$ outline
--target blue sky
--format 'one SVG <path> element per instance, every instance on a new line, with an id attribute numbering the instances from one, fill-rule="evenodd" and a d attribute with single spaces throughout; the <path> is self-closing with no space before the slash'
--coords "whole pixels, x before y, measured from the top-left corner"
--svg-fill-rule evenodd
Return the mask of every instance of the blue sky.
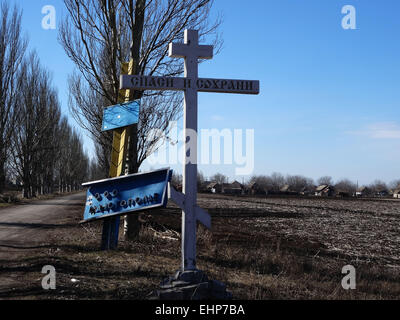
<path id="1" fill-rule="evenodd" d="M 206 77 L 260 80 L 260 96 L 202 93 L 199 97 L 199 128 L 234 129 L 255 129 L 255 163 L 254 174 L 270 174 L 277 171 L 286 174 L 300 174 L 316 179 L 323 175 L 331 175 L 335 181 L 345 177 L 363 184 L 369 183 L 376 179 L 381 179 L 387 182 L 400 178 L 400 40 L 400 2 L 396 0 L 323 1 L 319 0 L 255 0 L 248 2 L 233 0 L 215 0 L 213 14 L 221 13 L 224 18 L 221 26 L 224 42 L 223 52 L 199 66 L 199 76 Z M 29 35 L 31 47 L 36 49 L 43 63 L 53 74 L 54 84 L 58 89 L 64 113 L 68 114 L 68 99 L 67 78 L 74 68 L 57 41 L 57 30 L 42 30 L 41 23 L 43 15 L 41 11 L 44 5 L 54 5 L 59 19 L 65 10 L 61 0 L 6 0 L 11 3 L 18 2 L 24 11 L 23 27 Z M 341 12 L 343 5 L 352 5 L 356 8 L 357 30 L 343 30 L 341 22 L 344 16 Z M 234 165 L 199 165 L 199 169 L 207 176 L 219 171 L 241 181 L 242 177 L 234 175 Z M 89 139 L 85 138 L 87 151 L 92 152 L 92 146 Z"/>

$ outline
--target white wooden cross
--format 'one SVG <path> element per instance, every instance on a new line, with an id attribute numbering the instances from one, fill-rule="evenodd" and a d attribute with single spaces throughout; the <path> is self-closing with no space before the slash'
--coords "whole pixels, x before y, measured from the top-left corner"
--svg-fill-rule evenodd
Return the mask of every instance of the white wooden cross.
<path id="1" fill-rule="evenodd" d="M 177 191 L 169 185 L 169 197 L 183 210 L 182 215 L 182 271 L 196 269 L 196 227 L 198 221 L 210 229 L 211 225 L 211 219 L 209 214 L 197 206 L 197 138 L 189 133 L 198 131 L 198 92 L 217 92 L 251 94 L 259 94 L 259 81 L 247 80 L 214 79 L 204 78 L 198 78 L 198 59 L 213 59 L 213 46 L 198 45 L 198 30 L 184 30 L 184 44 L 170 43 L 169 48 L 169 57 L 185 58 L 184 77 L 162 77 L 127 75 L 121 75 L 120 89 L 153 90 L 181 90 L 185 92 L 184 105 L 184 125 L 185 147 L 183 179 L 183 194 Z M 189 136 L 192 141 L 188 140 Z"/>

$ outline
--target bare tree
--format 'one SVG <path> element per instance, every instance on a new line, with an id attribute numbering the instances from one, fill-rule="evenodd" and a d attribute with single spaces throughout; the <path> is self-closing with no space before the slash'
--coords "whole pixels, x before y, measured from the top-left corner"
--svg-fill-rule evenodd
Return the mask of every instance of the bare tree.
<path id="1" fill-rule="evenodd" d="M 169 42 L 181 39 L 184 28 L 197 28 L 201 37 L 212 36 L 215 44 L 220 44 L 216 32 L 219 22 L 209 23 L 209 14 L 213 0 L 190 0 L 186 1 L 174 0 L 163 1 L 159 0 L 102 0 L 64 0 L 69 15 L 63 22 L 60 29 L 59 39 L 67 54 L 75 64 L 79 72 L 75 72 L 70 78 L 70 107 L 73 115 L 80 125 L 91 133 L 98 144 L 111 147 L 111 136 L 101 132 L 102 108 L 118 102 L 120 68 L 122 63 L 133 59 L 133 74 L 175 76 L 183 72 L 182 62 L 167 57 Z M 159 137 L 150 139 L 149 131 L 156 128 L 165 132 L 169 128 L 169 123 L 180 116 L 182 95 L 176 92 L 151 92 L 131 91 L 131 99 L 142 99 L 140 117 L 137 135 L 137 148 L 130 146 L 131 167 L 130 172 L 137 172 L 142 162 L 156 149 Z"/>
<path id="2" fill-rule="evenodd" d="M 262 175 L 255 175 L 251 176 L 248 182 L 249 185 L 256 183 L 261 186 L 263 187 L 267 187 L 270 183 L 270 179 L 268 176 Z"/>
<path id="3" fill-rule="evenodd" d="M 197 176 L 197 185 L 199 190 L 200 190 L 202 185 L 206 182 L 206 178 L 205 178 L 203 173 L 200 171 L 198 171 Z"/>
<path id="4" fill-rule="evenodd" d="M 396 179 L 392 181 L 391 181 L 389 185 L 390 188 L 392 189 L 396 189 L 400 188 L 400 179 Z"/>
<path id="5" fill-rule="evenodd" d="M 258 193 L 264 193 L 273 190 L 273 188 L 271 178 L 265 175 L 253 175 L 249 180 L 247 184 L 247 187 L 253 191 L 251 192 Z"/>
<path id="6" fill-rule="evenodd" d="M 59 147 L 59 141 L 57 136 L 61 114 L 61 110 L 56 91 L 50 87 L 41 88 L 43 96 L 45 95 L 43 102 L 43 112 L 40 116 L 42 120 L 41 125 L 43 125 L 43 132 L 41 135 L 36 151 L 34 161 L 37 163 L 35 167 L 36 183 L 38 189 L 38 193 L 43 194 L 53 192 L 53 187 L 55 179 L 55 170 L 56 160 L 55 156 Z"/>
<path id="7" fill-rule="evenodd" d="M 29 198 L 40 194 L 52 192 L 57 179 L 62 192 L 76 190 L 87 176 L 88 170 L 88 158 L 83 150 L 83 144 L 80 138 L 70 127 L 66 118 L 61 118 L 60 104 L 56 90 L 52 87 L 50 74 L 41 65 L 36 53 L 32 53 L 22 61 L 17 78 L 17 88 L 20 93 L 16 99 L 16 120 L 18 124 L 18 130 L 13 131 L 11 152 L 13 161 L 11 166 L 16 176 L 20 178 L 23 184 L 23 196 Z"/>
<path id="8" fill-rule="evenodd" d="M 279 173 L 275 172 L 271 174 L 270 179 L 271 185 L 271 189 L 269 190 L 278 191 L 283 187 L 285 183 L 285 179 L 283 175 Z"/>
<path id="9" fill-rule="evenodd" d="M 89 178 L 93 171 L 91 167 L 94 166 L 93 170 L 96 170 L 96 166 L 89 161 L 89 158 L 83 149 L 83 143 L 79 134 L 70 126 L 66 117 L 63 117 L 59 123 L 57 137 L 59 141 L 58 147 L 57 171 L 57 178 L 60 192 L 71 191 L 80 189 L 82 183 Z"/>
<path id="10" fill-rule="evenodd" d="M 72 130 L 69 125 L 66 117 L 63 117 L 60 122 L 58 130 L 57 136 L 59 140 L 59 147 L 57 151 L 57 162 L 56 167 L 59 192 L 61 193 L 67 191 L 69 169 L 68 168 L 68 163 L 69 153 L 68 149 L 69 145 L 69 140 L 72 133 Z"/>
<path id="11" fill-rule="evenodd" d="M 331 176 L 324 176 L 320 177 L 317 181 L 318 185 L 333 185 L 333 180 Z"/>
<path id="12" fill-rule="evenodd" d="M 387 184 L 385 182 L 378 179 L 374 181 L 374 182 L 369 185 L 369 187 L 375 194 L 376 195 L 380 195 L 387 192 L 388 188 Z"/>
<path id="13" fill-rule="evenodd" d="M 184 72 L 181 60 L 167 58 L 169 42 L 182 40 L 183 30 L 187 28 L 197 29 L 201 38 L 209 37 L 219 49 L 220 43 L 217 31 L 220 21 L 209 22 L 212 0 L 96 0 L 63 0 L 69 14 L 61 25 L 59 39 L 67 54 L 79 70 L 69 78 L 70 94 L 70 109 L 75 119 L 82 127 L 90 132 L 95 141 L 99 163 L 104 167 L 104 171 L 108 173 L 111 145 L 111 133 L 101 133 L 102 108 L 118 103 L 120 69 L 123 62 L 133 61 L 132 75 L 152 75 L 175 76 Z M 157 129 L 167 134 L 170 122 L 179 118 L 181 114 L 182 94 L 177 92 L 147 92 L 130 90 L 130 99 L 141 99 L 141 108 L 138 125 L 130 127 L 127 163 L 128 173 L 135 173 L 146 158 L 155 151 L 161 138 L 149 134 L 150 130 Z"/>
<path id="14" fill-rule="evenodd" d="M 7 2 L 0 1 L 0 15 L 1 19 L 0 24 L 0 194 L 4 187 L 6 173 L 5 168 L 10 149 L 13 131 L 16 126 L 16 114 L 15 110 L 16 104 L 16 97 L 18 93 L 16 81 L 17 81 L 17 74 L 27 46 L 27 39 L 21 35 L 21 11 L 15 7 L 11 13 Z"/>
<path id="15" fill-rule="evenodd" d="M 174 187 L 177 188 L 180 186 L 182 186 L 183 178 L 182 174 L 178 174 L 180 173 L 174 171 L 172 175 L 172 177 L 171 182 Z"/>
<path id="16" fill-rule="evenodd" d="M 92 181 L 99 180 L 103 178 L 104 178 L 104 173 L 101 169 L 101 167 L 95 159 L 91 159 L 89 163 L 89 180 Z"/>
<path id="17" fill-rule="evenodd" d="M 288 175 L 285 180 L 287 185 L 289 185 L 291 191 L 301 192 L 304 188 L 309 187 L 313 185 L 313 180 L 300 175 Z"/>
<path id="18" fill-rule="evenodd" d="M 50 111 L 49 105 L 57 103 L 54 90 L 50 86 L 48 72 L 41 67 L 37 55 L 33 52 L 28 58 L 23 61 L 20 72 L 18 76 L 18 87 L 20 94 L 16 101 L 16 120 L 18 124 L 18 130 L 14 130 L 12 149 L 14 168 L 23 181 L 24 189 L 24 197 L 31 197 L 36 195 L 40 186 L 39 181 L 39 175 L 42 170 L 43 152 L 50 152 L 51 147 L 45 144 L 47 134 L 52 125 L 51 121 L 54 116 L 49 116 L 51 111 L 59 114 L 59 105 L 55 105 Z"/>
<path id="19" fill-rule="evenodd" d="M 221 173 L 217 173 L 215 174 L 211 177 L 211 181 L 216 182 L 220 184 L 227 183 L 228 181 L 228 177 L 225 175 Z"/>
<path id="20" fill-rule="evenodd" d="M 342 179 L 335 184 L 335 190 L 339 191 L 340 192 L 345 192 L 350 194 L 354 194 L 356 191 L 357 187 L 356 183 L 353 182 L 348 179 Z"/>

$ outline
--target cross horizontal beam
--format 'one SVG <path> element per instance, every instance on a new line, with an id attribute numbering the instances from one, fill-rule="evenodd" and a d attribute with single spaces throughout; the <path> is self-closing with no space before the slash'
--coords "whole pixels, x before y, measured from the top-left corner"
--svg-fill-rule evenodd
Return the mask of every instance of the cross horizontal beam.
<path id="1" fill-rule="evenodd" d="M 170 57 L 181 58 L 185 58 L 189 56 L 189 57 L 193 55 L 196 59 L 212 59 L 213 57 L 213 46 L 206 46 L 206 45 L 191 47 L 185 44 L 175 43 L 170 43 L 169 48 L 169 55 Z"/>
<path id="2" fill-rule="evenodd" d="M 193 89 L 199 92 L 213 92 L 226 93 L 249 94 L 259 94 L 259 80 L 253 80 L 223 79 L 203 78 L 193 79 L 189 78 L 171 77 L 146 76 L 130 75 L 121 75 L 120 84 L 120 89 L 152 90 L 182 90 Z"/>

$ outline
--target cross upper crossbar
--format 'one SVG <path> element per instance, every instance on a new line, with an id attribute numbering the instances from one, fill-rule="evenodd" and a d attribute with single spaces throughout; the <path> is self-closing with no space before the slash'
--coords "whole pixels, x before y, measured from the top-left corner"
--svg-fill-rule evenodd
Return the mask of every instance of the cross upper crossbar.
<path id="1" fill-rule="evenodd" d="M 174 43 L 169 43 L 169 57 L 182 58 L 210 59 L 214 58 L 213 57 L 213 46 L 207 45 L 199 45 L 198 41 L 199 39 L 198 35 L 198 31 L 194 30 L 185 30 L 184 39 L 184 44 Z"/>

